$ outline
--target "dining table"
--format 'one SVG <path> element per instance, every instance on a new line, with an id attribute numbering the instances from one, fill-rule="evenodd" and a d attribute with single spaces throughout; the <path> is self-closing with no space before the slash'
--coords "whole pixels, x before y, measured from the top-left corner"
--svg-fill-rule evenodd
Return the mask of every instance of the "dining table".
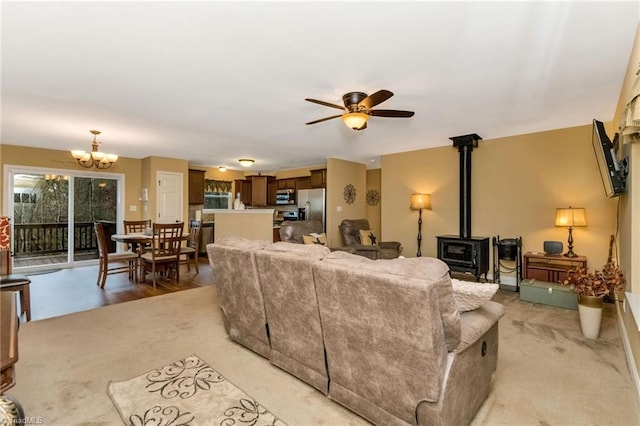
<path id="1" fill-rule="evenodd" d="M 145 280 L 143 266 L 140 257 L 144 251 L 143 248 L 148 244 L 153 243 L 154 236 L 150 233 L 131 233 L 127 234 L 112 234 L 111 238 L 113 241 L 132 245 L 132 251 L 138 254 L 138 282 L 143 283 Z M 181 240 L 186 241 L 190 234 L 187 232 L 182 234 Z"/>

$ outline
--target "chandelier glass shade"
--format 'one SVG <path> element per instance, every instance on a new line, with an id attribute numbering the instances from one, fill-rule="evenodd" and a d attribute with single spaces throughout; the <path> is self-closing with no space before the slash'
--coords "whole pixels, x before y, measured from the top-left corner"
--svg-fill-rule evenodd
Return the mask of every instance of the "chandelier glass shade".
<path id="1" fill-rule="evenodd" d="M 99 150 L 99 143 L 96 139 L 101 132 L 97 130 L 89 130 L 94 136 L 92 144 L 92 149 L 89 153 L 83 150 L 71 150 L 72 157 L 77 160 L 78 164 L 86 168 L 95 167 L 99 169 L 109 169 L 118 159 L 118 155 L 115 154 L 105 153 Z"/>
<path id="2" fill-rule="evenodd" d="M 342 115 L 342 119 L 346 126 L 354 130 L 359 130 L 363 128 L 367 122 L 369 115 L 361 112 L 350 112 Z"/>

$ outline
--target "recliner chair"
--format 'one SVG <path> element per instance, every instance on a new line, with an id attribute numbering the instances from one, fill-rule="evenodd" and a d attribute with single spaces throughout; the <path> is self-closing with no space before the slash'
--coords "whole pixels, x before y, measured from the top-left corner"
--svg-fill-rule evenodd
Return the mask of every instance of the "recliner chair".
<path id="1" fill-rule="evenodd" d="M 363 245 L 360 236 L 360 230 L 370 230 L 371 228 L 367 219 L 344 219 L 339 226 L 343 245 L 351 249 L 350 252 L 359 255 L 361 255 L 374 260 L 379 259 L 390 259 L 397 258 L 400 254 L 402 250 L 401 243 L 396 241 L 379 242 L 375 245 Z"/>
<path id="2" fill-rule="evenodd" d="M 282 223 L 279 230 L 280 240 L 284 242 L 303 244 L 303 235 L 309 235 L 312 233 L 320 234 L 324 232 L 322 223 L 317 220 L 310 220 L 306 221 L 286 221 Z"/>

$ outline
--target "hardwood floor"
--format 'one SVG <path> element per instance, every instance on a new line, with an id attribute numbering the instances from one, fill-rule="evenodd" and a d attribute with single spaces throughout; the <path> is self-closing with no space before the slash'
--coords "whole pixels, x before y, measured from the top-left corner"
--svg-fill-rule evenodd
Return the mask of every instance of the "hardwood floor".
<path id="1" fill-rule="evenodd" d="M 200 271 L 197 275 L 193 266 L 189 272 L 186 265 L 181 266 L 180 273 L 180 283 L 176 284 L 174 280 L 159 279 L 156 290 L 152 287 L 150 274 L 144 283 L 135 283 L 129 280 L 127 274 L 108 275 L 104 290 L 96 285 L 98 266 L 93 266 L 64 269 L 50 273 L 28 276 L 31 280 L 30 288 L 32 321 L 54 317 L 114 304 L 213 284 L 211 269 L 206 256 L 200 256 L 198 265 Z M 24 314 L 20 320 L 25 321 Z"/>

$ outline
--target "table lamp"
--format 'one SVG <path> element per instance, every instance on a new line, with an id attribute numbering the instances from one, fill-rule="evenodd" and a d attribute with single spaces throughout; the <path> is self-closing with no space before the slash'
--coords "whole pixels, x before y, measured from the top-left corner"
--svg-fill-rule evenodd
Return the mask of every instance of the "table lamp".
<path id="1" fill-rule="evenodd" d="M 557 208 L 556 213 L 555 226 L 560 227 L 568 227 L 568 251 L 563 255 L 566 257 L 577 257 L 578 255 L 573 252 L 573 242 L 572 231 L 573 227 L 586 227 L 585 208 L 575 208 L 569 207 L 567 208 Z"/>

